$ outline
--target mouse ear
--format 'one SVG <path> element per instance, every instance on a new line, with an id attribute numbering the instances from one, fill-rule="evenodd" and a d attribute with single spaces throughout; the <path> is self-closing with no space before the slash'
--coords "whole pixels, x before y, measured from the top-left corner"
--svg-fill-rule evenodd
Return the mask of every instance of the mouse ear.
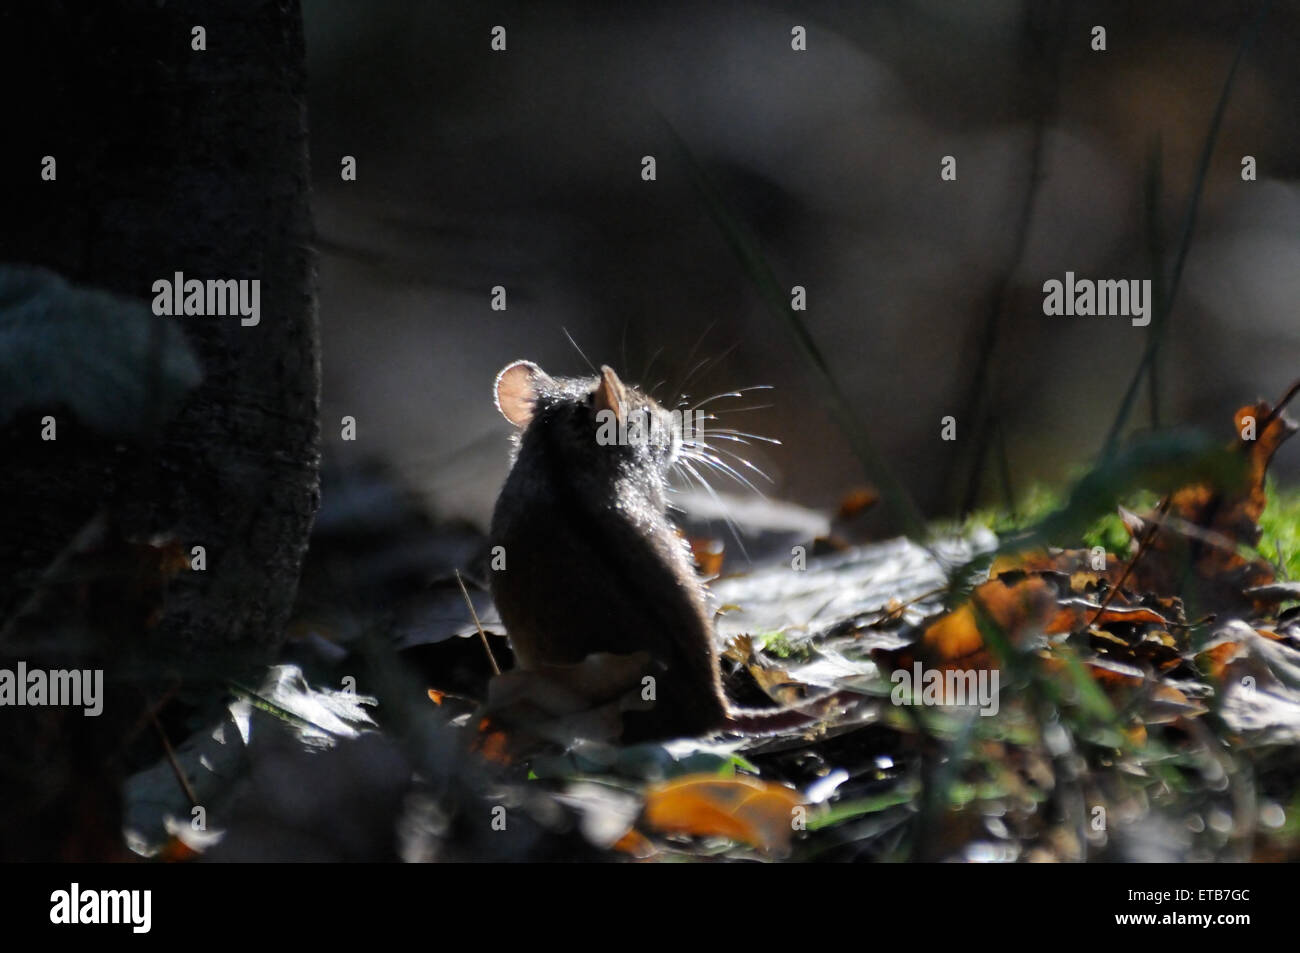
<path id="1" fill-rule="evenodd" d="M 595 395 L 594 405 L 597 411 L 607 409 L 612 411 L 616 419 L 623 420 L 626 401 L 626 392 L 622 382 L 610 367 L 602 365 L 601 370 L 601 377 Z"/>
<path id="2" fill-rule="evenodd" d="M 545 372 L 537 365 L 529 361 L 520 360 L 507 365 L 497 376 L 494 389 L 496 406 L 509 422 L 522 430 L 532 419 L 539 384 L 549 379 Z"/>

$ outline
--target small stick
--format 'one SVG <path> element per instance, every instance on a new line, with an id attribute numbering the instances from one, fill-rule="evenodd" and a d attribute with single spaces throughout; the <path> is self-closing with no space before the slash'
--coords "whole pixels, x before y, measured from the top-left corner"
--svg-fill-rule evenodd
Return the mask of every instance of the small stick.
<path id="1" fill-rule="evenodd" d="M 494 657 L 482 626 L 464 582 L 458 569 L 454 570 L 456 578 L 476 626 L 486 654 L 494 674 L 499 676 L 501 672 Z"/>
<path id="2" fill-rule="evenodd" d="M 1120 578 L 1111 589 L 1089 623 L 1088 628 L 1095 626 L 1125 582 L 1126 582 L 1136 566 L 1145 554 L 1149 545 L 1160 528 L 1172 502 L 1172 494 L 1164 499 L 1158 508 L 1156 517 L 1152 521 L 1140 541 L 1138 550 L 1126 567 Z"/>
<path id="3" fill-rule="evenodd" d="M 1275 404 L 1270 412 L 1264 419 L 1259 428 L 1261 433 L 1279 416 L 1286 406 L 1296 395 L 1300 390 L 1300 379 L 1292 384 L 1284 396 Z"/>
<path id="4" fill-rule="evenodd" d="M 162 743 L 167 758 L 178 782 L 192 806 L 198 806 L 200 802 L 184 771 L 177 758 L 174 750 L 158 718 L 155 710 L 151 709 L 148 713 Z"/>

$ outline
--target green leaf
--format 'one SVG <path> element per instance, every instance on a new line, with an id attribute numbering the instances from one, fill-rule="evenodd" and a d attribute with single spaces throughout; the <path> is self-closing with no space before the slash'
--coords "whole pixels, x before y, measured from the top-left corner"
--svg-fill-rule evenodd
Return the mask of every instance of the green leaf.
<path id="1" fill-rule="evenodd" d="M 905 787 L 896 790 L 856 800 L 840 802 L 821 811 L 810 814 L 807 821 L 807 830 L 814 831 L 833 826 L 858 817 L 879 812 L 903 804 L 908 804 L 915 800 L 917 793 L 915 789 Z"/>

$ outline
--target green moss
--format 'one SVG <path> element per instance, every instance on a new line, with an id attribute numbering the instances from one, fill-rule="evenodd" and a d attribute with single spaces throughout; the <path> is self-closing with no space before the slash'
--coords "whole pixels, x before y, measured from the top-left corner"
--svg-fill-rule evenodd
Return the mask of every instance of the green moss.
<path id="1" fill-rule="evenodd" d="M 799 661 L 807 661 L 812 658 L 812 650 L 808 644 L 792 642 L 785 632 L 773 631 L 775 632 L 759 633 L 755 637 L 761 648 L 767 654 L 783 659 L 795 659 Z"/>
<path id="2" fill-rule="evenodd" d="M 1066 497 L 1062 490 L 1042 484 L 1035 484 L 1026 491 L 1018 502 L 1014 514 L 999 508 L 988 508 L 972 512 L 963 525 L 963 529 L 968 530 L 976 526 L 987 527 L 1000 536 L 1033 526 L 1064 505 Z M 1108 552 L 1127 556 L 1131 537 L 1117 511 L 1104 515 L 1086 530 L 1076 544 L 1082 549 L 1100 545 Z M 1148 491 L 1141 491 L 1124 500 L 1123 506 L 1140 514 L 1154 509 L 1158 501 L 1157 495 Z"/>
<path id="3" fill-rule="evenodd" d="M 967 518 L 962 528 L 967 530 L 979 526 L 985 527 L 1000 535 L 1025 528 L 1037 522 L 1063 504 L 1064 497 L 1060 490 L 1043 484 L 1034 484 L 1019 499 L 1014 513 L 998 507 L 991 507 L 973 511 Z"/>
<path id="4" fill-rule="evenodd" d="M 1279 489 L 1271 476 L 1266 483 L 1267 504 L 1259 522 L 1262 533 L 1257 555 L 1279 567 L 1281 576 L 1288 579 L 1300 579 L 1300 487 Z M 999 508 L 985 508 L 971 513 L 961 528 L 968 531 L 977 526 L 986 527 L 1001 535 L 1033 525 L 1062 505 L 1065 495 L 1059 490 L 1037 483 L 1028 489 L 1017 504 L 1015 514 Z M 1125 556 L 1129 554 L 1130 536 L 1117 512 L 1101 516 L 1077 541 L 1081 549 L 1101 545 L 1109 552 Z M 1144 490 L 1123 501 L 1124 508 L 1140 513 L 1150 512 L 1158 503 L 1157 494 Z"/>
<path id="5" fill-rule="evenodd" d="M 1130 551 L 1131 536 L 1118 512 L 1104 515 L 1083 534 L 1083 545 L 1089 548 L 1100 545 L 1108 552 L 1126 556 Z M 1147 491 L 1142 491 L 1125 500 L 1122 505 L 1127 509 L 1140 514 L 1149 512 L 1155 509 L 1159 501 L 1157 494 Z"/>
<path id="6" fill-rule="evenodd" d="M 1265 559 L 1278 565 L 1283 576 L 1288 579 L 1300 579 L 1300 487 L 1279 490 L 1270 477 L 1266 483 L 1267 505 L 1259 521 L 1262 533 L 1258 548 L 1260 555 Z"/>

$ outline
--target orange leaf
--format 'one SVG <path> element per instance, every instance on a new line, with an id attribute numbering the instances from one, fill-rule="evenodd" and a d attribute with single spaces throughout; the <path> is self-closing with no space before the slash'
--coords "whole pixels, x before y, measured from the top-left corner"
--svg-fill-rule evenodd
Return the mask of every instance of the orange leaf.
<path id="1" fill-rule="evenodd" d="M 852 490 L 843 497 L 840 503 L 837 515 L 837 520 L 848 520 L 864 512 L 874 506 L 880 499 L 878 492 L 872 487 L 860 487 Z"/>
<path id="2" fill-rule="evenodd" d="M 1041 630 L 1052 617 L 1055 601 L 1053 590 L 1041 577 L 1029 577 L 1009 586 L 998 578 L 977 586 L 970 601 L 929 625 L 922 636 L 921 642 L 933 663 L 950 662 L 965 658 L 984 648 L 975 613 L 976 602 L 1012 644 L 1020 644 L 1029 635 Z"/>
<path id="3" fill-rule="evenodd" d="M 690 537 L 689 543 L 694 561 L 701 575 L 708 577 L 716 577 L 721 573 L 724 561 L 725 551 L 725 546 L 722 540 L 714 537 Z"/>
<path id="4" fill-rule="evenodd" d="M 493 723 L 492 719 L 484 717 L 480 721 L 478 727 L 478 733 L 470 746 L 487 760 L 502 764 L 509 764 L 513 762 L 510 741 L 508 735 Z"/>
<path id="5" fill-rule="evenodd" d="M 985 647 L 979 628 L 975 607 L 976 602 L 1013 645 L 1023 644 L 1030 636 L 1040 633 L 1053 617 L 1056 605 L 1053 587 L 1041 577 L 1031 576 L 1011 584 L 1002 578 L 991 580 L 975 588 L 970 601 L 930 623 L 917 641 L 900 649 L 874 649 L 870 656 L 884 670 L 910 670 L 918 659 L 928 666 L 943 670 L 977 671 L 995 669 L 997 664 Z"/>
<path id="6" fill-rule="evenodd" d="M 1223 680 L 1225 670 L 1228 664 L 1237 658 L 1247 654 L 1245 647 L 1238 641 L 1223 641 L 1205 650 L 1197 656 L 1197 660 L 1208 673 L 1216 680 Z"/>
<path id="7" fill-rule="evenodd" d="M 647 790 L 644 817 L 650 827 L 665 833 L 681 833 L 698 836 L 720 836 L 767 850 L 787 850 L 793 835 L 795 811 L 802 803 L 799 794 L 790 788 L 750 778 L 723 779 L 711 774 L 687 775 Z"/>
<path id="8" fill-rule="evenodd" d="M 639 859 L 643 859 L 655 853 L 655 847 L 646 837 L 634 828 L 630 828 L 619 840 L 612 845 L 612 849 L 628 854 Z"/>

